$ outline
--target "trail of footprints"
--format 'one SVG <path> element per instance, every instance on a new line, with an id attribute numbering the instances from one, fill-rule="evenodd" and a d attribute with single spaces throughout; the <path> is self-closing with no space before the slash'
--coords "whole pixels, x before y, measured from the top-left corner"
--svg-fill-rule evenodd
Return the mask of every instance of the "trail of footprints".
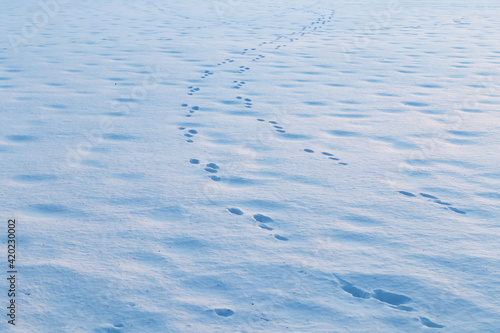
<path id="1" fill-rule="evenodd" d="M 272 121 L 267 121 L 270 125 L 271 124 L 274 130 L 279 133 L 286 133 L 286 130 L 281 126 L 279 126 L 278 122 L 274 121 L 270 120 Z M 329 159 L 335 161 L 340 161 L 340 159 L 334 156 L 334 154 L 327 152 L 321 152 L 321 154 L 325 156 Z M 302 151 L 309 153 L 315 153 L 315 151 L 311 149 L 307 148 L 306 148 Z M 261 122 L 265 122 L 266 120 L 258 117 L 257 121 Z M 348 165 L 348 163 L 342 162 L 338 162 L 338 164 L 343 165 Z"/>
<path id="2" fill-rule="evenodd" d="M 326 15 L 321 15 L 317 20 L 313 22 L 308 26 L 303 27 L 300 33 L 298 33 L 301 37 L 320 29 L 327 23 L 330 23 L 332 19 L 335 12 L 333 9 L 327 19 Z M 300 38 L 296 37 L 297 31 L 287 35 L 277 37 L 274 41 L 270 42 L 271 45 L 283 39 L 288 41 L 291 43 Z M 286 44 L 280 44 L 275 47 L 275 49 L 279 49 L 288 45 Z M 264 45 L 266 43 L 263 43 L 258 46 Z"/>
<path id="3" fill-rule="evenodd" d="M 268 121 L 268 123 L 272 125 L 276 132 L 281 133 L 286 133 L 286 131 L 281 125 L 280 127 L 276 121 Z M 267 120 L 260 118 L 258 118 L 257 121 L 261 122 L 265 122 Z"/>
<path id="4" fill-rule="evenodd" d="M 366 299 L 373 298 L 395 309 L 410 312 L 416 310 L 404 304 L 411 303 L 411 298 L 379 289 L 374 290 L 370 293 L 362 290 L 356 287 L 347 281 L 337 278 L 341 289 L 354 297 Z M 274 44 L 281 40 L 286 40 L 290 42 L 297 40 L 299 35 L 302 36 L 317 30 L 323 25 L 331 21 L 334 11 L 327 18 L 323 15 L 309 26 L 305 26 L 300 33 L 294 32 L 287 36 L 282 36 L 271 42 L 262 42 L 259 46 Z M 276 223 L 271 217 L 258 213 L 254 213 L 252 218 L 257 227 L 267 232 L 273 231 L 276 227 Z M 221 167 L 214 162 L 209 162 L 202 167 L 212 181 L 220 182 L 222 178 L 219 173 Z M 182 126 L 177 128 L 181 130 L 188 143 L 192 143 L 194 137 L 198 134 L 197 130 Z M 461 214 L 465 214 L 465 212 L 459 210 L 431 195 L 421 193 L 421 196 L 428 199 L 433 199 L 435 203 L 448 206 L 448 209 Z M 445 326 L 433 322 L 428 318 L 419 316 L 417 318 L 422 325 L 432 328 L 441 328 Z M 199 106 L 193 106 L 189 108 L 189 104 L 181 104 L 187 111 L 184 117 L 190 117 L 201 109 Z M 234 313 L 231 309 L 223 308 L 213 310 L 218 316 L 227 317 L 232 316 Z M 236 96 L 236 100 L 240 102 L 246 108 L 252 108 L 252 99 L 241 96 Z M 267 121 L 278 134 L 283 134 L 287 131 L 275 121 L 271 120 Z M 321 152 L 322 155 L 329 160 L 338 161 L 338 165 L 348 165 L 348 163 L 342 162 L 330 152 Z M 241 208 L 231 207 L 226 210 L 232 214 L 238 216 L 246 215 Z M 247 82 L 235 80 L 232 83 L 232 89 L 241 89 Z M 191 96 L 200 91 L 200 88 L 195 86 L 189 86 L 187 94 Z M 277 233 L 269 234 L 275 239 L 279 241 L 288 241 L 288 238 Z M 216 64 L 219 66 L 235 63 L 234 59 L 227 58 Z M 251 69 L 245 66 L 239 66 L 235 73 L 240 74 Z M 201 78 L 205 79 L 215 74 L 214 71 L 206 70 Z M 191 159 L 189 162 L 194 165 L 202 165 L 199 159 Z M 241 55 L 245 55 L 252 51 L 256 51 L 256 48 L 242 50 Z M 265 58 L 265 56 L 260 54 L 250 60 L 255 61 Z M 399 191 L 403 195 L 411 197 L 417 197 L 409 192 Z M 306 147 L 303 151 L 314 155 L 315 151 Z M 288 46 L 286 44 L 276 45 L 276 49 Z M 266 122 L 266 120 L 260 118 L 256 120 L 262 122 Z"/>
<path id="5" fill-rule="evenodd" d="M 319 24 L 325 24 L 331 21 L 334 11 L 332 10 L 327 20 L 325 14 L 319 17 L 308 26 L 303 27 L 301 35 L 305 35 L 304 31 L 313 30 L 312 26 Z M 190 143 L 194 142 L 193 138 L 198 134 L 198 131 L 194 129 L 189 129 L 182 126 L 177 129 L 183 131 L 183 135 L 187 138 L 186 142 Z M 281 36 L 270 42 L 261 42 L 258 47 L 275 43 L 282 39 L 287 39 L 292 41 L 297 39 L 298 32 L 293 32 L 285 36 Z M 245 98 L 242 96 L 237 96 L 236 99 L 241 102 L 242 106 L 249 109 L 253 107 L 252 100 L 249 98 Z M 193 85 L 188 87 L 187 95 L 192 96 L 201 90 L 199 87 Z M 247 83 L 244 81 L 234 80 L 232 83 L 232 89 L 240 89 Z M 200 110 L 199 106 L 193 106 L 187 110 L 185 117 L 192 117 L 196 111 Z M 234 73 L 240 74 L 252 69 L 248 66 L 240 65 Z M 276 122 L 270 121 L 270 122 L 274 127 L 277 133 L 286 133 L 285 129 L 277 124 Z M 227 58 L 217 63 L 218 66 L 234 63 L 236 60 L 231 58 Z M 206 69 L 201 77 L 204 79 L 214 75 L 214 72 Z M 246 48 L 241 53 L 241 55 L 245 55 L 257 50 L 257 48 L 252 48 L 250 49 Z M 255 61 L 265 58 L 264 54 L 259 54 L 250 60 Z M 182 104 L 182 108 L 188 108 L 188 104 Z M 336 160 L 333 156 L 331 159 Z M 283 46 L 282 44 L 277 47 Z M 259 121 L 263 121 L 260 118 Z M 339 164 L 343 164 L 341 161 Z"/>
<path id="6" fill-rule="evenodd" d="M 265 215 L 258 213 L 252 216 L 254 221 L 258 226 L 260 228 L 264 230 L 271 231 L 275 229 L 269 225 L 276 225 L 275 221 L 271 218 Z M 244 213 L 241 209 L 237 208 L 227 208 L 227 210 L 231 213 L 235 215 L 241 216 L 245 214 Z M 276 239 L 282 241 L 288 241 L 288 238 L 280 235 L 278 234 L 270 234 Z"/>
<path id="7" fill-rule="evenodd" d="M 274 44 L 281 40 L 286 40 L 292 42 L 299 39 L 298 36 L 302 37 L 317 30 L 321 28 L 328 23 L 330 23 L 336 11 L 332 10 L 329 15 L 322 15 L 314 21 L 309 25 L 302 28 L 301 32 L 293 32 L 289 34 L 277 37 L 275 40 L 268 42 L 263 42 L 257 45 L 260 47 L 268 45 Z M 216 66 L 221 66 L 234 63 L 237 60 L 229 58 L 225 58 L 224 60 L 218 62 Z M 187 88 L 189 89 L 188 95 L 193 95 L 200 90 L 198 87 L 191 86 Z M 246 55 L 253 51 L 257 51 L 257 48 L 245 48 L 239 55 Z M 205 70 L 201 78 L 204 79 L 214 74 L 215 73 L 209 70 Z M 242 73 L 246 71 L 250 70 L 250 68 L 246 66 L 239 66 L 237 73 Z M 251 61 L 257 61 L 266 57 L 262 54 L 258 54 L 251 59 Z M 288 46 L 285 44 L 281 44 L 274 47 L 277 49 Z"/>
<path id="8" fill-rule="evenodd" d="M 223 65 L 224 64 L 231 63 L 235 61 L 236 60 L 232 59 L 226 58 L 228 59 L 225 59 L 222 61 L 216 64 L 219 66 Z"/>
<path id="9" fill-rule="evenodd" d="M 328 159 L 336 161 L 339 161 L 340 159 L 336 157 L 331 153 L 327 152 L 322 152 L 320 153 L 328 158 Z M 304 152 L 311 153 L 315 153 L 315 151 L 311 149 L 306 148 L 305 150 L 304 148 Z M 342 162 L 338 162 L 339 165 L 348 165 L 348 163 Z"/>
<path id="10" fill-rule="evenodd" d="M 399 191 L 397 192 L 407 197 L 416 198 L 424 198 L 428 200 L 426 201 L 431 201 L 446 208 L 447 209 L 456 213 L 465 215 L 467 213 L 464 211 L 456 208 L 452 206 L 452 204 L 447 202 L 441 201 L 438 197 L 425 193 L 419 193 L 420 197 L 410 192 L 404 191 Z"/>
<path id="11" fill-rule="evenodd" d="M 205 165 L 204 170 L 212 181 L 220 182 L 222 178 L 219 174 L 220 168 L 216 163 L 210 162 Z M 259 222 L 259 228 L 270 231 L 274 229 L 268 224 L 274 220 L 264 215 L 255 213 L 254 217 L 255 221 Z M 182 133 L 188 143 L 192 143 L 198 132 L 196 129 L 188 128 L 184 126 L 177 127 Z M 325 24 L 331 20 L 334 11 L 333 10 L 326 21 L 323 16 L 319 17 L 316 21 L 305 27 L 302 30 L 301 36 L 305 35 L 308 30 L 317 30 L 311 27 L 320 23 Z M 228 104 L 239 104 L 248 109 L 253 107 L 252 99 L 241 96 L 236 96 L 234 102 L 229 101 Z M 291 42 L 298 39 L 298 33 L 294 32 L 286 36 L 281 36 L 270 42 L 262 42 L 259 46 L 274 44 L 283 39 L 285 39 Z M 182 107 L 186 110 L 185 117 L 192 117 L 196 112 L 200 110 L 199 106 L 190 106 L 187 104 L 182 104 Z M 287 131 L 275 121 L 271 120 L 268 122 L 278 134 L 283 134 Z M 234 80 L 232 83 L 232 89 L 241 89 L 247 83 L 244 81 Z M 240 74 L 250 70 L 250 67 L 240 65 L 234 73 Z M 230 64 L 235 62 L 235 59 L 227 58 L 217 63 L 218 66 Z M 189 86 L 187 94 L 192 96 L 201 89 L 195 86 Z M 340 160 L 332 154 L 327 152 L 323 152 L 323 156 L 335 161 Z M 230 212 L 237 215 L 243 215 L 242 210 L 235 208 L 230 208 Z M 206 78 L 215 74 L 213 72 L 206 69 L 201 78 Z M 240 55 L 245 55 L 258 49 L 256 47 L 251 49 L 244 49 Z M 284 242 L 289 239 L 276 233 L 273 237 Z M 265 58 L 264 54 L 259 54 L 250 60 L 255 61 Z M 195 165 L 200 164 L 199 159 L 191 159 L 190 163 Z M 304 149 L 305 152 L 314 153 L 312 149 Z M 260 122 L 265 122 L 265 120 L 260 118 L 256 120 Z M 287 45 L 278 45 L 277 48 L 283 47 Z M 347 165 L 347 163 L 339 162 L 342 165 Z"/>
<path id="12" fill-rule="evenodd" d="M 274 224 L 275 221 L 271 218 L 265 215 L 259 213 L 253 215 L 253 219 L 257 222 L 260 228 L 271 232 L 274 228 L 270 226 Z M 219 173 L 220 167 L 216 163 L 210 162 L 205 164 L 204 171 L 208 173 L 210 179 L 218 182 L 223 179 L 217 175 Z M 245 213 L 239 208 L 232 207 L 227 209 L 230 213 L 240 216 Z M 272 236 L 278 240 L 283 241 L 288 241 L 288 238 L 277 234 L 272 234 Z M 196 159 L 191 159 L 189 163 L 196 165 L 201 165 L 200 160 Z"/>
<path id="13" fill-rule="evenodd" d="M 371 292 L 365 291 L 355 286 L 351 283 L 338 277 L 334 274 L 333 274 L 338 281 L 340 288 L 347 293 L 356 298 L 367 299 L 373 298 L 381 302 L 387 304 L 391 308 L 398 310 L 410 312 L 416 311 L 415 309 L 407 305 L 413 299 L 404 295 L 399 294 L 390 292 L 382 289 L 376 289 Z M 425 326 L 431 328 L 442 328 L 446 326 L 438 324 L 425 317 L 419 315 L 417 318 L 420 323 Z"/>

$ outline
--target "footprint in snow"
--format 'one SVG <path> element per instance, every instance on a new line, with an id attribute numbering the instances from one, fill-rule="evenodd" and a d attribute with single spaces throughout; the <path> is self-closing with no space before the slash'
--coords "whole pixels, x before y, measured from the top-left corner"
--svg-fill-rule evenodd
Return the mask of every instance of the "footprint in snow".
<path id="1" fill-rule="evenodd" d="M 243 98 L 242 96 L 238 96 L 235 98 L 244 102 L 244 106 L 247 108 L 252 108 L 252 104 L 251 101 L 253 101 L 249 98 Z"/>
<path id="2" fill-rule="evenodd" d="M 200 78 L 205 78 L 209 76 L 214 74 L 214 73 L 208 70 L 205 70 L 204 75 Z"/>
<path id="3" fill-rule="evenodd" d="M 234 84 L 237 84 L 232 87 L 234 89 L 239 89 L 245 84 L 247 83 L 243 81 L 233 81 Z"/>
<path id="4" fill-rule="evenodd" d="M 237 72 L 242 73 L 246 71 L 251 69 L 249 67 L 241 66 L 239 67 L 239 71 Z"/>
<path id="5" fill-rule="evenodd" d="M 448 209 L 457 213 L 462 214 L 466 214 L 466 212 L 460 210 L 453 207 L 448 207 Z"/>
<path id="6" fill-rule="evenodd" d="M 218 173 L 218 172 L 220 168 L 217 164 L 213 163 L 208 163 L 204 169 L 207 172 L 213 174 Z M 219 176 L 213 175 L 208 178 L 212 179 L 214 181 L 221 181 L 221 179 Z"/>
<path id="7" fill-rule="evenodd" d="M 372 297 L 382 302 L 395 306 L 400 306 L 400 305 L 408 303 L 412 301 L 412 299 L 406 296 L 390 292 L 381 289 L 377 289 L 372 292 Z"/>
<path id="8" fill-rule="evenodd" d="M 371 294 L 363 290 L 356 287 L 347 281 L 340 279 L 339 280 L 341 289 L 350 294 L 354 297 L 359 298 L 367 299 L 371 297 Z"/>
<path id="9" fill-rule="evenodd" d="M 199 107 L 197 106 L 192 106 L 190 110 L 189 109 L 187 114 L 185 114 L 185 117 L 191 117 L 195 112 L 199 110 Z M 188 104 L 182 104 L 182 107 L 188 107 Z"/>
<path id="10" fill-rule="evenodd" d="M 184 136 L 188 137 L 192 137 L 199 132 L 195 131 L 197 130 L 191 129 L 187 131 L 188 132 L 184 134 Z"/>
<path id="11" fill-rule="evenodd" d="M 288 241 L 288 237 L 287 239 L 286 237 L 275 234 L 274 237 L 275 238 L 278 240 L 284 241 Z"/>
<path id="12" fill-rule="evenodd" d="M 204 170 L 210 173 L 217 173 L 218 171 L 219 170 L 210 167 L 206 167 Z"/>
<path id="13" fill-rule="evenodd" d="M 226 308 L 221 308 L 217 309 L 214 309 L 215 313 L 220 316 L 224 317 L 228 317 L 233 315 L 234 313 L 235 312 L 230 309 Z"/>
<path id="14" fill-rule="evenodd" d="M 252 217 L 258 222 L 260 222 L 258 226 L 263 229 L 268 230 L 272 230 L 274 229 L 266 224 L 267 223 L 271 223 L 275 221 L 271 218 L 262 214 L 256 214 Z"/>
<path id="15" fill-rule="evenodd" d="M 199 132 L 193 129 L 188 129 L 184 134 L 184 136 L 188 138 L 193 138 Z M 178 127 L 178 129 L 182 131 L 186 130 L 186 128 L 184 127 Z M 193 142 L 193 140 L 192 139 L 188 139 L 187 142 Z"/>
<path id="16" fill-rule="evenodd" d="M 435 199 L 437 200 L 438 198 L 429 194 L 424 193 L 420 193 L 421 196 L 426 198 Z"/>
<path id="17" fill-rule="evenodd" d="M 188 87 L 189 91 L 188 95 L 192 95 L 200 90 L 200 88 L 192 86 L 190 86 Z"/>
<path id="18" fill-rule="evenodd" d="M 228 211 L 233 214 L 238 215 L 242 215 L 244 214 L 243 211 L 242 211 L 238 208 L 228 208 Z"/>
<path id="19" fill-rule="evenodd" d="M 264 223 L 268 223 L 273 222 L 275 221 L 271 218 L 262 214 L 257 214 L 253 215 L 253 217 L 256 221 Z"/>
<path id="20" fill-rule="evenodd" d="M 224 61 L 218 63 L 217 65 L 219 65 L 219 66 L 223 64 L 235 62 L 234 61 L 233 59 L 226 58 L 228 59 L 224 59 Z"/>
<path id="21" fill-rule="evenodd" d="M 334 155 L 333 154 L 326 152 L 322 152 L 322 154 L 326 156 L 330 159 L 335 161 L 339 161 L 341 159 L 334 157 Z M 339 162 L 339 164 L 343 165 L 347 165 L 347 163 Z"/>
<path id="22" fill-rule="evenodd" d="M 210 168 L 217 170 L 219 169 L 219 166 L 217 164 L 213 163 L 209 163 L 206 165 L 209 169 Z"/>

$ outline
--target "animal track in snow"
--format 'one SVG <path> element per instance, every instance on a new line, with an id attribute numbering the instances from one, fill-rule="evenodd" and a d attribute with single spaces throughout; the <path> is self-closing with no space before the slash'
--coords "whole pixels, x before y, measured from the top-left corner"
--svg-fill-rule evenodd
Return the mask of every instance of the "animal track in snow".
<path id="1" fill-rule="evenodd" d="M 205 70 L 204 75 L 200 78 L 204 78 L 203 79 L 209 76 L 214 74 L 214 73 L 208 70 Z"/>
<path id="2" fill-rule="evenodd" d="M 335 157 L 334 156 L 333 154 L 326 152 L 322 152 L 321 154 L 327 157 L 332 160 L 337 161 L 341 160 L 340 159 Z M 311 153 L 315 153 L 315 151 L 311 149 L 307 148 L 303 150 L 305 151 L 303 152 Z M 348 165 L 348 163 L 342 162 L 338 162 L 339 165 Z"/>
<path id="3" fill-rule="evenodd" d="M 252 100 L 249 98 L 244 98 L 241 96 L 237 96 L 236 99 L 239 100 L 240 100 L 245 103 L 244 104 L 246 108 L 252 108 L 252 102 L 251 104 Z"/>
<path id="4" fill-rule="evenodd" d="M 235 62 L 234 61 L 233 59 L 226 58 L 228 59 L 224 59 L 224 61 L 218 63 L 217 65 L 219 65 L 219 66 L 223 64 Z"/>
<path id="5" fill-rule="evenodd" d="M 354 297 L 367 299 L 371 297 L 371 294 L 356 287 L 350 283 L 344 280 L 339 279 L 341 289 L 350 294 Z"/>
<path id="6" fill-rule="evenodd" d="M 372 297 L 382 302 L 395 306 L 397 306 L 411 302 L 411 298 L 408 297 L 403 295 L 392 293 L 381 289 L 377 289 L 373 291 Z"/>
<path id="7" fill-rule="evenodd" d="M 266 57 L 263 55 L 258 55 L 258 56 L 252 59 L 252 61 L 256 61 L 264 58 Z"/>
<path id="8" fill-rule="evenodd" d="M 266 223 L 273 222 L 275 221 L 271 218 L 262 214 L 256 214 L 252 216 L 256 221 Z"/>
<path id="9" fill-rule="evenodd" d="M 219 169 L 219 166 L 217 164 L 213 163 L 208 163 L 204 169 L 206 171 L 210 173 L 217 173 Z"/>
<path id="10" fill-rule="evenodd" d="M 404 305 L 412 302 L 411 298 L 404 295 L 399 294 L 390 292 L 382 289 L 376 289 L 372 292 L 368 292 L 361 289 L 355 286 L 351 283 L 337 277 L 338 282 L 341 289 L 352 296 L 358 298 L 364 299 L 368 299 L 373 298 L 381 302 L 387 304 L 391 308 L 398 310 L 409 312 L 417 311 L 414 308 Z M 442 328 L 446 326 L 437 324 L 425 317 L 418 317 L 419 321 L 425 326 L 433 328 Z"/>
<path id="11" fill-rule="evenodd" d="M 254 214 L 253 217 L 254 220 L 261 223 L 271 223 L 275 221 L 271 218 L 265 215 L 261 214 Z M 229 208 L 228 210 L 233 213 L 237 215 L 243 215 L 243 212 L 238 208 Z M 240 213 L 235 213 L 235 212 L 239 212 Z M 273 229 L 269 229 L 267 230 L 271 230 Z"/>
<path id="12" fill-rule="evenodd" d="M 188 138 L 189 138 L 185 141 L 191 143 L 194 141 L 191 138 L 193 138 L 197 133 L 198 135 L 198 131 L 193 129 L 185 129 L 187 128 L 182 126 L 177 128 L 180 129 L 178 130 L 184 131 L 184 136 Z"/>
<path id="13" fill-rule="evenodd" d="M 231 88 L 235 89 L 239 89 L 245 84 L 247 83 L 243 81 L 239 81 L 235 80 L 234 79 L 233 84 L 236 84 Z"/>
<path id="14" fill-rule="evenodd" d="M 254 214 L 253 217 L 258 223 L 259 221 L 259 227 L 266 230 L 272 230 L 274 229 L 267 224 L 267 223 L 271 223 L 275 221 L 271 218 L 265 215 L 261 214 Z"/>
<path id="15" fill-rule="evenodd" d="M 248 50 L 249 52 L 249 49 L 244 49 L 242 53 L 241 52 L 242 55 L 247 53 Z M 256 49 L 256 48 L 252 48 L 251 51 L 257 50 Z"/>
<path id="16" fill-rule="evenodd" d="M 274 130 L 279 133 L 286 133 L 286 132 L 282 126 L 279 126 L 277 122 L 275 121 L 268 121 L 268 123 L 272 125 Z M 261 122 L 265 122 L 265 119 L 258 118 L 257 121 Z"/>
<path id="17" fill-rule="evenodd" d="M 248 70 L 250 70 L 250 69 L 249 67 L 241 66 L 240 65 L 238 72 L 238 73 L 242 73 Z"/>
<path id="18" fill-rule="evenodd" d="M 418 317 L 419 321 L 424 325 L 431 328 L 441 328 L 445 327 L 445 326 L 437 324 L 433 322 L 429 319 L 425 317 Z"/>
<path id="19" fill-rule="evenodd" d="M 221 181 L 221 177 L 220 177 L 216 175 L 219 171 L 220 167 L 215 163 L 207 163 L 204 168 L 204 172 L 205 170 L 208 174 L 209 172 L 209 178 L 213 180 L 214 181 Z M 191 159 L 190 158 L 190 163 L 195 165 L 199 165 L 200 164 L 200 160 L 198 159 L 193 159 L 195 158 Z"/>
<path id="20" fill-rule="evenodd" d="M 192 86 L 190 86 L 188 87 L 189 91 L 187 94 L 190 95 L 192 95 L 200 90 L 200 88 Z"/>
<path id="21" fill-rule="evenodd" d="M 252 68 L 244 63 L 229 65 L 245 58 L 254 62 L 265 58 L 266 56 L 262 51 L 255 48 L 245 48 L 241 53 L 242 57 L 237 59 L 227 58 L 217 63 L 217 66 L 231 65 L 232 71 L 225 71 L 226 73 L 241 74 Z M 300 38 L 298 30 L 290 34 L 281 36 L 270 42 L 262 42 L 258 47 L 264 47 L 271 52 L 273 47 L 277 49 L 285 47 L 290 43 L 292 43 Z M 261 229 L 269 231 L 273 229 L 274 220 L 271 218 L 262 214 L 254 214 L 253 218 Z M 207 163 L 203 168 L 211 180 L 216 181 L 221 181 L 220 172 L 220 167 L 214 163 Z M 304 27 L 302 36 L 315 30 L 321 25 L 327 24 L 324 14 L 310 24 L 310 27 Z M 252 99 L 241 96 L 236 96 L 236 103 L 232 101 L 222 101 L 222 103 L 229 104 L 239 104 L 249 109 L 253 107 L 253 103 Z M 197 130 L 188 126 L 179 127 L 185 137 L 187 142 L 192 143 L 194 138 L 199 134 Z M 275 121 L 272 120 L 267 122 L 278 135 L 283 134 L 287 136 L 292 136 L 293 134 L 286 133 L 286 129 Z M 190 107 L 186 102 L 181 106 L 185 112 L 185 117 L 191 117 L 200 109 L 199 105 Z M 220 316 L 231 316 L 234 312 L 229 309 L 215 309 L 214 311 Z M 195 85 L 187 86 L 187 95 L 192 96 L 199 92 L 200 88 Z M 242 89 L 247 82 L 238 80 L 232 80 L 232 89 Z M 207 68 L 201 75 L 201 79 L 207 79 L 215 74 L 212 70 Z M 236 215 L 244 215 L 243 211 L 239 208 L 232 207 L 227 209 L 230 213 Z M 271 234 L 276 239 L 282 241 L 288 241 L 288 238 L 278 234 Z M 190 164 L 195 165 L 201 165 L 200 160 L 194 158 L 189 160 Z M 322 153 L 328 158 L 338 161 L 339 159 L 328 153 Z M 312 149 L 305 149 L 306 152 L 315 153 Z M 261 122 L 265 122 L 265 119 L 257 119 Z M 339 162 L 339 164 L 347 164 L 345 163 Z"/>
<path id="22" fill-rule="evenodd" d="M 447 208 L 447 209 L 456 213 L 465 215 L 466 213 L 467 212 L 461 210 L 454 207 L 452 207 L 452 204 L 447 202 L 442 201 L 437 197 L 433 195 L 425 193 L 419 193 L 421 198 L 422 197 L 431 200 L 435 203 L 443 206 Z M 410 192 L 404 191 L 399 191 L 397 192 L 405 196 L 413 198 L 417 198 L 417 195 L 414 194 Z"/>
<path id="23" fill-rule="evenodd" d="M 242 215 L 244 214 L 243 211 L 242 211 L 238 208 L 228 208 L 229 209 L 227 210 L 233 214 L 238 215 Z"/>
<path id="24" fill-rule="evenodd" d="M 192 106 L 188 111 L 187 115 L 186 113 L 185 116 L 186 117 L 191 117 L 195 112 L 199 110 L 199 106 Z M 188 106 L 188 104 L 182 104 L 181 106 L 185 108 L 189 107 Z"/>
<path id="25" fill-rule="evenodd" d="M 257 226 L 262 229 L 270 231 L 274 230 L 272 229 L 274 228 L 268 225 L 274 222 L 275 221 L 271 218 L 265 215 L 261 214 L 255 214 L 254 213 L 253 218 L 256 222 L 258 222 Z M 236 215 L 244 215 L 243 211 L 238 208 L 228 208 L 228 211 Z M 288 241 L 288 238 L 277 234 L 272 234 L 273 237 L 279 240 L 284 241 Z"/>
<path id="26" fill-rule="evenodd" d="M 218 315 L 224 317 L 228 317 L 233 315 L 234 313 L 235 312 L 230 309 L 224 308 L 220 308 L 218 309 L 214 309 L 214 312 Z"/>
<path id="27" fill-rule="evenodd" d="M 274 237 L 275 238 L 282 241 L 288 241 L 288 237 L 287 239 L 286 237 L 275 234 Z"/>
<path id="28" fill-rule="evenodd" d="M 219 169 L 220 169 L 218 165 L 214 163 L 208 163 L 204 169 L 207 172 L 213 174 L 218 173 Z M 220 177 L 215 175 L 212 175 L 208 177 L 214 181 L 221 181 L 221 179 Z"/>

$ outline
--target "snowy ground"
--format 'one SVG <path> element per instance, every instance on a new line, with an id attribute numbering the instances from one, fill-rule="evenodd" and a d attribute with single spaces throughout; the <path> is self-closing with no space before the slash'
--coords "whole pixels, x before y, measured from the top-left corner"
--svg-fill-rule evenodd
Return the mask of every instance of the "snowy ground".
<path id="1" fill-rule="evenodd" d="M 500 3 L 495 0 L 409 0 L 323 1 L 307 0 L 79 1 L 0 1 L 0 146 L 1 216 L 17 219 L 17 327 L 7 324 L 6 259 L 1 272 L 1 332 L 500 332 L 500 242 L 499 238 L 500 196 L 500 75 Z M 7 226 L 1 232 L 4 257 L 6 253 Z"/>

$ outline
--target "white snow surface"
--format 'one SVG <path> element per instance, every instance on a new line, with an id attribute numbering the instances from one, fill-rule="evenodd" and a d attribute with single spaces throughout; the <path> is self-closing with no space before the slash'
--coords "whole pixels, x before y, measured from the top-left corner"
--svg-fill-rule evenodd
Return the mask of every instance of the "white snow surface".
<path id="1" fill-rule="evenodd" d="M 500 170 L 500 20 L 500 2 L 493 0 L 242 1 L 73 0 L 1 1 L 0 18 L 0 204 L 2 220 L 1 332 L 500 332 Z M 9 217 L 17 219 L 17 326 L 7 324 L 7 225 Z"/>

